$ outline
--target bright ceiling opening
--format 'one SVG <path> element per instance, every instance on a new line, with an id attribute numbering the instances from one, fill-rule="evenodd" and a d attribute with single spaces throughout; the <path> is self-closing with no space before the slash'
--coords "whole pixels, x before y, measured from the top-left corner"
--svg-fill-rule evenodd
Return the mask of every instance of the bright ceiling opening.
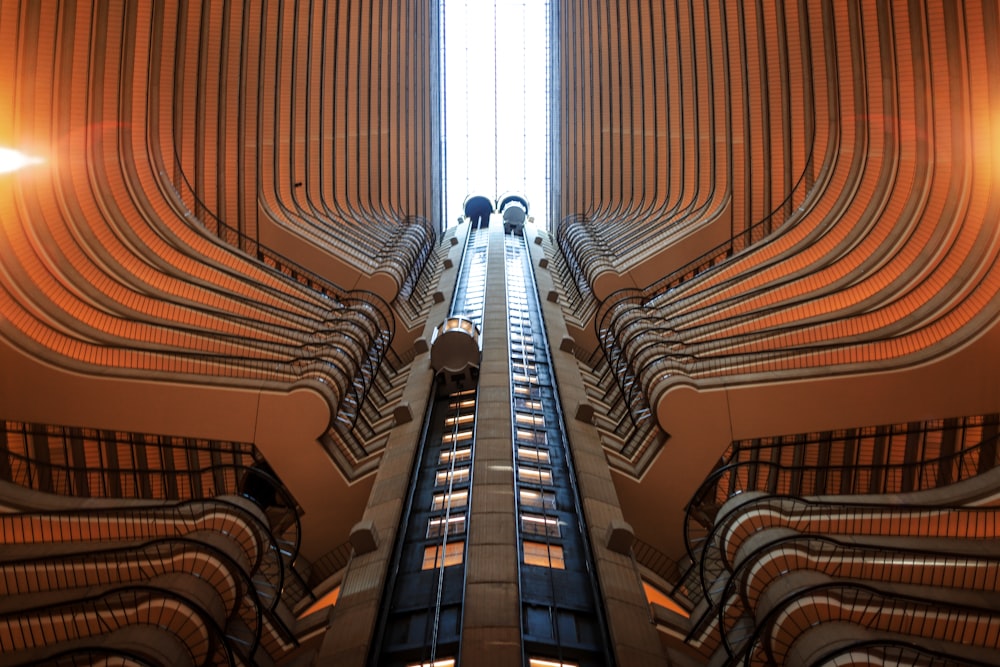
<path id="1" fill-rule="evenodd" d="M 549 189 L 549 4 L 548 0 L 496 0 L 492 3 L 475 0 L 444 0 L 442 4 L 445 137 L 445 226 L 454 225 L 461 216 L 464 199 L 470 195 L 482 195 L 494 201 L 503 194 L 520 194 L 528 200 L 536 225 L 543 227 Z"/>

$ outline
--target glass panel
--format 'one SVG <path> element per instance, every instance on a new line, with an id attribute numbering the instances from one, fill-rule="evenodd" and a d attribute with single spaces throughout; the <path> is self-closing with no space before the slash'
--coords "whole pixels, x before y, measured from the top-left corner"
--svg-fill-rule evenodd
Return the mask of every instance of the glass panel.
<path id="1" fill-rule="evenodd" d="M 521 447 L 519 446 L 517 450 L 518 459 L 522 460 L 548 464 L 550 461 L 550 457 L 549 452 L 545 450 L 541 450 L 529 447 Z"/>
<path id="2" fill-rule="evenodd" d="M 516 441 L 523 443 L 533 443 L 539 445 L 543 445 L 547 444 L 546 432 L 526 429 L 517 429 L 516 434 Z"/>
<path id="3" fill-rule="evenodd" d="M 462 466 L 451 470 L 446 470 L 438 471 L 435 478 L 435 486 L 443 486 L 451 482 L 455 484 L 461 484 L 467 482 L 470 476 L 470 468 L 467 466 Z"/>
<path id="4" fill-rule="evenodd" d="M 544 416 L 539 414 L 530 414 L 518 412 L 519 413 L 515 413 L 515 419 L 518 426 L 534 426 L 540 428 L 545 426 Z"/>
<path id="5" fill-rule="evenodd" d="M 447 433 L 442 436 L 442 443 L 446 444 L 452 444 L 457 442 L 461 442 L 472 439 L 473 434 L 473 430 L 462 430 L 454 433 Z"/>
<path id="6" fill-rule="evenodd" d="M 463 562 L 464 550 L 464 542 L 454 542 L 445 544 L 443 551 L 440 545 L 433 545 L 425 547 L 423 557 L 422 570 L 434 569 L 460 564 Z M 440 557 L 443 552 L 443 559 Z"/>
<path id="7" fill-rule="evenodd" d="M 525 564 L 551 568 L 556 569 L 565 569 L 562 546 L 556 545 L 552 545 L 539 542 L 526 541 L 523 543 L 524 549 L 524 560 Z"/>
<path id="8" fill-rule="evenodd" d="M 538 484 L 543 485 L 548 485 L 552 483 L 552 474 L 551 470 L 539 468 L 527 465 L 518 465 L 518 479 L 523 482 Z"/>
<path id="9" fill-rule="evenodd" d="M 468 496 L 468 490 L 463 489 L 454 491 L 450 493 L 442 493 L 434 494 L 431 511 L 437 511 L 445 509 L 446 507 L 455 508 L 463 507 L 467 504 Z M 450 504 L 448 501 L 450 497 Z"/>
<path id="10" fill-rule="evenodd" d="M 560 537 L 561 532 L 558 520 L 554 517 L 549 517 L 533 514 L 523 514 L 521 518 L 522 520 L 522 530 L 525 534 L 544 535 L 552 537 Z"/>
<path id="11" fill-rule="evenodd" d="M 465 447 L 454 451 L 450 450 L 445 450 L 440 453 L 439 463 L 448 463 L 454 461 L 468 461 L 471 457 L 471 448 Z"/>
<path id="12" fill-rule="evenodd" d="M 457 535 L 465 532 L 465 522 L 466 516 L 464 514 L 450 517 L 446 520 L 442 517 L 430 518 L 428 525 L 426 537 L 429 538 L 440 537 L 444 532 L 446 526 L 448 535 Z"/>
<path id="13" fill-rule="evenodd" d="M 519 491 L 521 505 L 527 507 L 551 509 L 556 509 L 556 498 L 554 492 L 522 488 Z"/>
<path id="14" fill-rule="evenodd" d="M 472 411 L 468 413 L 457 416 L 446 417 L 445 421 L 445 425 L 449 426 L 453 426 L 457 423 L 464 424 L 474 421 L 475 415 Z"/>
<path id="15" fill-rule="evenodd" d="M 556 660 L 552 660 L 539 658 L 529 658 L 529 667 L 578 667 L 578 663 L 562 662 Z"/>

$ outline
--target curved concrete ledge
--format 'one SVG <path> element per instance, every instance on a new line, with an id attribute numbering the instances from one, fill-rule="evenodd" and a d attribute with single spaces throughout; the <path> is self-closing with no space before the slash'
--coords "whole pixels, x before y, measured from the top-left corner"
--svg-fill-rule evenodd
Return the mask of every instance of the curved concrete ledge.
<path id="1" fill-rule="evenodd" d="M 0 340 L 0 367 L 5 368 L 0 380 L 0 411 L 4 418 L 19 421 L 147 433 L 159 433 L 211 440 L 254 442 L 262 404 L 279 401 L 290 416 L 280 420 L 309 416 L 307 423 L 313 429 L 318 421 L 324 422 L 323 428 L 316 430 L 315 438 L 329 425 L 334 407 L 309 378 L 286 391 L 244 382 L 245 386 L 201 385 L 184 382 L 157 381 L 105 375 L 93 375 L 62 369 L 25 354 Z"/>
<path id="2" fill-rule="evenodd" d="M 610 269 L 604 269 L 593 276 L 591 288 L 595 298 L 599 301 L 603 301 L 615 292 L 624 289 L 635 289 L 639 287 L 633 280 L 631 275 L 627 273 L 623 274 L 616 270 Z"/>
<path id="3" fill-rule="evenodd" d="M 365 277 L 360 278 L 354 286 L 355 288 L 367 290 L 375 294 L 390 304 L 398 296 L 400 289 L 400 283 L 390 272 L 379 270 Z"/>
<path id="4" fill-rule="evenodd" d="M 159 433 L 202 439 L 254 443 L 286 486 L 294 490 L 295 498 L 303 512 L 303 555 L 321 555 L 347 540 L 352 526 L 361 518 L 372 482 L 371 475 L 351 483 L 318 441 L 331 425 L 332 413 L 329 401 L 306 379 L 286 392 L 267 388 L 208 386 L 89 375 L 64 370 L 29 356 L 0 340 L 0 412 L 5 419 L 35 423 L 47 423 L 141 433 Z M 35 504 L 34 498 L 24 498 L 21 492 L 5 500 Z"/>
<path id="5" fill-rule="evenodd" d="M 690 378 L 678 377 L 654 395 L 652 403 L 659 424 L 671 438 L 637 479 L 619 472 L 614 477 L 626 520 L 634 527 L 636 535 L 673 559 L 683 557 L 683 509 L 732 441 L 781 434 L 819 431 L 956 416 L 997 412 L 1000 406 L 1000 326 L 995 326 L 964 346 L 933 361 L 908 368 L 833 377 L 740 385 L 727 385 L 698 389 Z"/>

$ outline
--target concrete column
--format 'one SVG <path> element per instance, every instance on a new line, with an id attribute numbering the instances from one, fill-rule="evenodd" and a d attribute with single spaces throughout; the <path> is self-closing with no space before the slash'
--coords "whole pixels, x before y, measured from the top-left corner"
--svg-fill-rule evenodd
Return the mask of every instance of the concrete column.
<path id="1" fill-rule="evenodd" d="M 518 589 L 519 551 L 516 538 L 511 410 L 503 231 L 499 223 L 490 226 L 490 238 L 483 332 L 483 352 L 477 404 L 478 408 L 472 494 L 469 518 L 466 583 L 461 653 L 463 664 L 503 667 L 521 665 L 520 607 Z"/>

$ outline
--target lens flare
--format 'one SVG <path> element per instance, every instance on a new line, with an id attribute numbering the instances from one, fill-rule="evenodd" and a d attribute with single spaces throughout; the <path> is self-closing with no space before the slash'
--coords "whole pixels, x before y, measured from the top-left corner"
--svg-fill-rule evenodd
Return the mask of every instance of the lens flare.
<path id="1" fill-rule="evenodd" d="M 0 147 L 0 174 L 13 172 L 27 166 L 38 164 L 44 161 L 41 158 L 29 156 L 14 149 L 4 147 Z"/>

